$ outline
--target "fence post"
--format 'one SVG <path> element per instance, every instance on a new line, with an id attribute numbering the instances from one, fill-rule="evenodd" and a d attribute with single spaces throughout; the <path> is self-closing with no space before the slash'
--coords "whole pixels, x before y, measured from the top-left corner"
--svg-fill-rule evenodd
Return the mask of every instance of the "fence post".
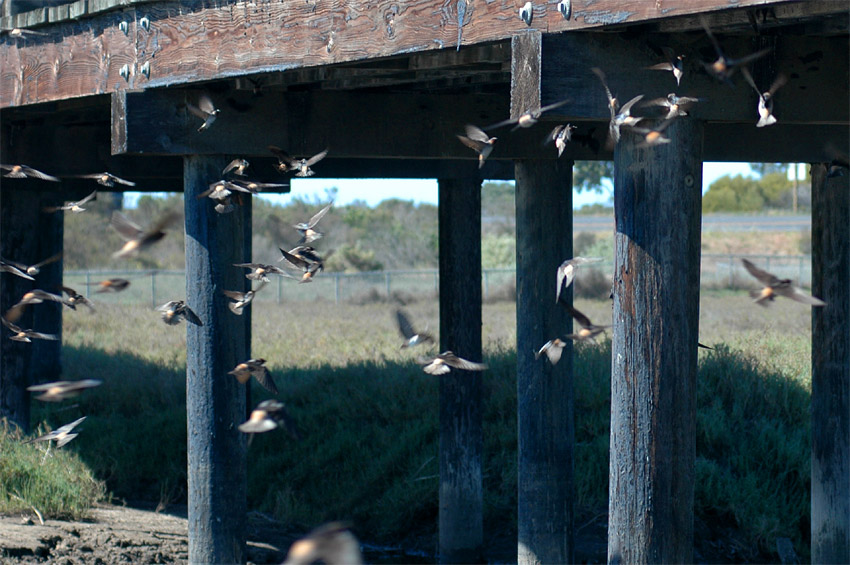
<path id="1" fill-rule="evenodd" d="M 486 300 L 489 296 L 489 270 L 484 270 L 483 272 L 484 286 L 484 299 Z"/>
<path id="2" fill-rule="evenodd" d="M 85 294 L 86 298 L 90 298 L 90 271 L 86 270 L 86 287 Z"/>
<path id="3" fill-rule="evenodd" d="M 156 308 L 157 304 L 156 299 L 156 284 L 155 280 L 156 276 L 156 271 L 151 271 L 151 304 L 152 308 Z"/>
<path id="4" fill-rule="evenodd" d="M 801 255 L 799 256 L 798 257 L 798 272 L 797 283 L 799 286 L 803 286 L 803 256 Z"/>
<path id="5" fill-rule="evenodd" d="M 728 259 L 729 269 L 729 289 L 735 289 L 734 276 L 734 257 L 730 254 Z"/>
<path id="6" fill-rule="evenodd" d="M 387 298 L 391 297 L 390 296 L 390 275 L 389 271 L 385 271 L 384 273 L 385 281 L 385 290 Z"/>
<path id="7" fill-rule="evenodd" d="M 277 303 L 278 305 L 282 304 L 282 277 L 277 277 Z"/>
<path id="8" fill-rule="evenodd" d="M 340 273 L 338 272 L 334 274 L 334 284 L 335 300 L 335 304 L 339 304 L 340 300 Z"/>

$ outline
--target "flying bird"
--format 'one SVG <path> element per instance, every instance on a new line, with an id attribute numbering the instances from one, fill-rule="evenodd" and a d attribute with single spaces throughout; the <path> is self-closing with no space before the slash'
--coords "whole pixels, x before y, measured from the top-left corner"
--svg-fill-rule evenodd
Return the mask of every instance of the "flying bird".
<path id="1" fill-rule="evenodd" d="M 34 280 L 34 278 L 27 273 L 23 266 L 18 263 L 10 261 L 6 261 L 0 258 L 0 272 L 8 272 L 20 277 L 30 280 Z"/>
<path id="2" fill-rule="evenodd" d="M 85 282 L 81 283 L 89 286 L 96 285 L 99 287 L 94 293 L 119 292 L 124 290 L 130 286 L 130 281 L 122 278 L 112 278 L 97 282 Z"/>
<path id="3" fill-rule="evenodd" d="M 58 302 L 71 308 L 75 309 L 74 305 L 67 301 L 60 295 L 53 294 L 40 289 L 34 289 L 25 293 L 19 301 L 6 312 L 5 317 L 11 322 L 15 322 L 19 320 L 27 305 L 38 304 L 48 301 Z"/>
<path id="4" fill-rule="evenodd" d="M 227 174 L 232 171 L 234 175 L 244 176 L 245 169 L 249 166 L 249 162 L 242 158 L 233 159 L 223 170 L 222 173 L 223 176 Z"/>
<path id="5" fill-rule="evenodd" d="M 116 176 L 108 172 L 78 175 L 74 175 L 74 178 L 80 178 L 95 179 L 99 185 L 110 187 L 114 187 L 114 184 L 117 183 L 128 186 L 135 186 L 136 182 L 129 181 Z"/>
<path id="6" fill-rule="evenodd" d="M 594 67 L 591 70 L 600 80 L 604 88 L 608 102 L 608 106 L 610 114 L 609 129 L 607 144 L 608 148 L 612 148 L 620 141 L 620 126 L 626 126 L 633 127 L 643 119 L 631 116 L 631 109 L 636 103 L 642 99 L 644 95 L 639 95 L 634 97 L 625 104 L 620 106 L 618 99 L 613 96 L 607 82 L 605 74 L 601 69 Z"/>
<path id="7" fill-rule="evenodd" d="M 231 371 L 228 374 L 235 376 L 240 383 L 244 384 L 249 381 L 252 376 L 256 379 L 258 383 L 271 393 L 275 395 L 279 394 L 278 390 L 267 367 L 265 367 L 266 359 L 250 359 L 240 363 Z"/>
<path id="8" fill-rule="evenodd" d="M 571 99 L 566 99 L 544 106 L 538 109 L 524 112 L 517 118 L 510 118 L 484 128 L 488 130 L 497 128 L 512 124 L 516 124 L 512 131 L 514 131 L 519 128 L 529 128 L 538 122 L 543 113 L 567 104 Z"/>
<path id="9" fill-rule="evenodd" d="M 284 403 L 273 399 L 268 399 L 258 404 L 256 408 L 252 411 L 248 420 L 238 426 L 239 430 L 245 433 L 262 433 L 270 431 L 280 427 L 285 429 L 294 440 L 299 440 L 300 436 L 295 422 L 286 409 Z"/>
<path id="10" fill-rule="evenodd" d="M 575 277 L 576 271 L 579 266 L 584 264 L 591 263 L 601 262 L 602 258 L 593 258 L 575 257 L 565 261 L 559 265 L 556 275 L 556 303 L 559 302 L 560 294 L 562 290 L 568 288 L 572 283 Z"/>
<path id="11" fill-rule="evenodd" d="M 255 194 L 266 189 L 274 189 L 287 188 L 289 185 L 285 183 L 266 183 L 254 181 L 250 181 L 239 179 L 234 179 L 232 182 L 246 189 L 250 192 Z"/>
<path id="12" fill-rule="evenodd" d="M 435 356 L 426 358 L 422 357 L 417 360 L 418 364 L 423 365 L 423 371 L 428 374 L 435 375 L 442 375 L 449 372 L 451 368 L 470 371 L 481 371 L 487 369 L 487 364 L 474 362 L 458 357 L 450 351 L 446 351 Z"/>
<path id="13" fill-rule="evenodd" d="M 249 280 L 257 280 L 265 282 L 271 282 L 267 274 L 274 274 L 294 278 L 285 271 L 276 266 L 258 263 L 244 263 L 240 264 L 233 264 L 233 266 L 247 268 L 253 270 L 245 275 Z"/>
<path id="14" fill-rule="evenodd" d="M 773 113 L 774 97 L 776 91 L 787 82 L 787 77 L 783 74 L 779 74 L 774 80 L 769 90 L 762 93 L 756 85 L 750 73 L 746 67 L 742 67 L 741 71 L 747 81 L 757 93 L 759 97 L 757 112 L 758 110 L 759 119 L 756 125 L 758 127 L 763 127 L 775 124 L 777 120 Z"/>
<path id="15" fill-rule="evenodd" d="M 186 106 L 191 113 L 203 121 L 203 124 L 199 127 L 198 132 L 203 131 L 209 128 L 215 121 L 220 110 L 216 108 L 211 98 L 206 94 L 202 94 L 199 99 L 197 106 L 189 103 Z"/>
<path id="16" fill-rule="evenodd" d="M 220 180 L 210 184 L 208 189 L 198 194 L 195 198 L 200 199 L 207 197 L 216 200 L 222 200 L 230 196 L 233 191 L 252 194 L 256 192 L 244 186 L 227 180 Z"/>
<path id="17" fill-rule="evenodd" d="M 780 279 L 774 275 L 756 267 L 755 265 L 746 259 L 742 259 L 742 263 L 749 273 L 765 286 L 760 290 L 751 290 L 750 295 L 754 300 L 754 302 L 762 306 L 767 306 L 774 300 L 776 296 L 783 296 L 801 303 L 816 306 L 826 306 L 825 302 L 815 297 L 806 294 L 800 289 L 794 285 L 790 279 Z"/>
<path id="18" fill-rule="evenodd" d="M 328 153 L 328 149 L 314 155 L 308 159 L 304 158 L 297 158 L 293 157 L 278 147 L 274 146 L 268 146 L 268 149 L 279 159 L 278 168 L 281 172 L 288 172 L 297 171 L 295 177 L 306 177 L 313 176 L 315 173 L 310 167 L 325 158 Z"/>
<path id="19" fill-rule="evenodd" d="M 659 106 L 666 109 L 667 113 L 663 119 L 667 120 L 688 115 L 688 110 L 695 104 L 701 100 L 699 98 L 683 96 L 679 96 L 674 93 L 668 93 L 667 97 L 658 98 L 645 102 L 642 106 Z"/>
<path id="20" fill-rule="evenodd" d="M 48 33 L 27 29 L 17 28 L 13 28 L 11 29 L 3 30 L 0 33 L 4 33 L 8 35 L 8 37 L 16 39 L 25 39 L 29 36 L 47 36 Z"/>
<path id="21" fill-rule="evenodd" d="M 571 315 L 582 328 L 576 333 L 570 334 L 564 337 L 576 341 L 595 341 L 596 337 L 611 326 L 607 325 L 602 326 L 593 324 L 589 318 L 573 307 L 563 302 L 561 304 L 568 310 Z"/>
<path id="22" fill-rule="evenodd" d="M 478 153 L 479 169 L 484 166 L 485 161 L 492 151 L 497 138 L 490 136 L 476 126 L 468 124 L 465 127 L 465 135 L 456 134 L 457 138 L 465 145 Z"/>
<path id="23" fill-rule="evenodd" d="M 257 288 L 246 292 L 223 290 L 223 293 L 233 301 L 228 303 L 228 307 L 235 315 L 241 315 L 245 307 L 251 303 L 255 296 L 267 283 L 262 282 Z"/>
<path id="24" fill-rule="evenodd" d="M 30 329 L 23 329 L 6 319 L 6 317 L 0 317 L 3 325 L 14 333 L 9 338 L 10 340 L 31 343 L 31 339 L 58 340 L 58 336 L 53 334 L 46 334 L 34 331 Z"/>
<path id="25" fill-rule="evenodd" d="M 535 354 L 535 359 L 538 359 L 541 355 L 545 354 L 552 365 L 557 364 L 561 357 L 563 350 L 567 343 L 559 338 L 554 339 L 549 341 L 540 348 Z"/>
<path id="26" fill-rule="evenodd" d="M 359 541 L 350 531 L 346 524 L 335 522 L 320 526 L 304 537 L 293 543 L 283 565 L 308 565 L 320 561 L 327 564 L 346 565 L 359 565 L 363 563 Z"/>
<path id="27" fill-rule="evenodd" d="M 120 250 L 113 254 L 113 257 L 127 257 L 159 241 L 166 235 L 163 230 L 168 227 L 179 218 L 179 213 L 171 211 L 163 216 L 148 229 L 144 230 L 116 209 L 111 216 L 111 225 L 126 242 Z"/>
<path id="28" fill-rule="evenodd" d="M 314 229 L 318 223 L 330 209 L 334 202 L 332 201 L 311 217 L 311 219 L 307 223 L 302 222 L 294 225 L 293 227 L 301 233 L 302 238 L 298 241 L 298 245 L 310 243 L 322 237 L 324 235 Z"/>
<path id="29" fill-rule="evenodd" d="M 552 129 L 546 139 L 544 143 L 554 142 L 555 145 L 558 151 L 558 157 L 560 157 L 565 149 L 567 143 L 571 141 L 572 137 L 572 131 L 578 128 L 568 123 L 569 124 L 559 125 Z"/>
<path id="30" fill-rule="evenodd" d="M 62 291 L 68 295 L 67 303 L 72 309 L 76 309 L 76 305 L 81 304 L 86 305 L 93 313 L 95 310 L 93 303 L 85 297 L 70 287 L 62 286 Z"/>
<path id="31" fill-rule="evenodd" d="M 49 402 L 58 402 L 68 398 L 77 396 L 83 391 L 87 389 L 102 385 L 102 380 L 92 379 L 85 379 L 77 381 L 58 381 L 29 386 L 26 390 L 33 392 L 41 392 L 44 394 L 34 397 L 38 400 Z"/>
<path id="32" fill-rule="evenodd" d="M 97 195 L 97 191 L 94 191 L 84 198 L 78 201 L 67 201 L 63 206 L 48 206 L 43 208 L 42 210 L 47 213 L 51 213 L 62 210 L 65 211 L 70 211 L 76 213 L 80 213 L 86 210 L 82 206 L 90 201 L 95 200 Z"/>
<path id="33" fill-rule="evenodd" d="M 60 179 L 54 176 L 42 172 L 25 165 L 10 165 L 0 164 L 0 169 L 6 170 L 10 171 L 2 176 L 9 178 L 32 178 L 55 182 L 60 182 Z"/>
<path id="34" fill-rule="evenodd" d="M 176 325 L 180 323 L 180 317 L 184 318 L 188 321 L 198 326 L 204 325 L 201 319 L 186 305 L 184 301 L 170 301 L 165 304 L 156 308 L 156 310 L 162 312 L 162 320 L 168 325 Z"/>
<path id="35" fill-rule="evenodd" d="M 311 282 L 316 273 L 324 269 L 324 264 L 322 260 L 316 261 L 312 261 L 306 258 L 302 255 L 298 256 L 283 249 L 279 248 L 286 265 L 294 269 L 302 271 L 301 283 L 307 283 Z M 314 254 L 314 257 L 319 257 Z"/>
<path id="36" fill-rule="evenodd" d="M 667 58 L 667 62 L 657 64 L 647 67 L 648 70 L 658 70 L 672 72 L 677 82 L 677 86 L 679 85 L 684 73 L 683 60 L 685 56 L 683 55 L 676 55 L 672 48 L 665 46 L 661 48 Z"/>
<path id="37" fill-rule="evenodd" d="M 407 315 L 401 309 L 396 309 L 396 317 L 399 330 L 405 341 L 402 343 L 401 348 L 414 347 L 417 345 L 430 342 L 435 344 L 435 340 L 432 335 L 415 331 Z"/>
<path id="38" fill-rule="evenodd" d="M 731 84 L 731 77 L 739 66 L 753 61 L 767 54 L 771 49 L 766 48 L 738 59 L 730 59 L 726 57 L 721 49 L 719 44 L 709 27 L 705 18 L 701 16 L 700 21 L 716 52 L 718 58 L 712 63 L 702 63 L 709 74 L 722 81 Z"/>
<path id="39" fill-rule="evenodd" d="M 630 128 L 633 132 L 643 136 L 643 140 L 636 147 L 645 148 L 672 142 L 669 138 L 664 136 L 662 132 L 672 123 L 673 119 L 669 119 L 662 122 L 653 128 L 637 127 Z"/>
<path id="40" fill-rule="evenodd" d="M 60 448 L 76 437 L 77 437 L 78 433 L 71 433 L 74 428 L 86 419 L 86 415 L 68 424 L 62 426 L 48 433 L 33 439 L 23 442 L 26 444 L 43 441 L 56 440 L 56 448 Z"/>
<path id="41" fill-rule="evenodd" d="M 25 273 L 30 276 L 23 278 L 28 278 L 32 280 L 32 277 L 40 273 L 41 267 L 57 261 L 62 258 L 62 252 L 60 252 L 40 262 L 33 265 L 26 265 L 15 262 L 9 261 L 16 269 L 19 272 Z M 4 266 L 4 264 L 0 259 L 0 271 L 4 271 L 8 270 Z"/>

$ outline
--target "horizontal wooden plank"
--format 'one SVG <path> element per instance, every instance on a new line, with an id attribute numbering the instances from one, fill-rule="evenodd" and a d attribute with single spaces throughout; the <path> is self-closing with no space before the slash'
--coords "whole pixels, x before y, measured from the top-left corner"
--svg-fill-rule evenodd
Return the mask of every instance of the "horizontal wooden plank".
<path id="1" fill-rule="evenodd" d="M 609 113 L 605 92 L 598 78 L 591 73 L 591 67 L 599 67 L 605 72 L 612 92 L 622 103 L 639 94 L 644 94 L 646 100 L 662 97 L 671 92 L 705 99 L 693 107 L 690 115 L 708 121 L 755 123 L 758 119 L 757 108 L 758 96 L 738 72 L 734 77 L 735 87 L 719 82 L 705 72 L 701 61 L 714 62 L 716 53 L 703 32 L 687 34 L 656 34 L 639 36 L 616 34 L 578 33 L 545 36 L 543 45 L 542 96 L 543 105 L 569 97 L 572 102 L 550 113 L 560 119 L 604 119 Z M 766 92 L 779 72 L 790 78 L 775 96 L 775 113 L 780 123 L 850 124 L 850 60 L 847 36 L 811 37 L 784 35 L 760 38 L 718 36 L 729 57 L 738 58 L 768 46 L 770 53 L 752 65 L 752 73 L 758 86 Z M 657 52 L 661 46 L 671 46 L 678 54 L 684 54 L 685 73 L 678 88 L 672 73 L 645 69 L 654 64 L 664 62 L 664 57 Z M 632 110 L 633 115 L 656 115 L 661 112 L 638 108 Z"/>
<path id="2" fill-rule="evenodd" d="M 257 2 L 202 0 L 138 4 L 40 28 L 51 35 L 18 40 L 4 36 L 0 45 L 0 108 L 119 90 L 172 85 L 442 49 L 458 45 L 457 2 L 442 0 L 353 0 L 349 2 L 306 2 L 299 0 Z M 688 2 L 653 2 L 645 0 L 599 0 L 574 4 L 570 20 L 564 19 L 557 9 L 557 0 L 538 3 L 530 26 L 519 18 L 514 0 L 493 0 L 487 3 L 469 2 L 462 28 L 462 46 L 502 40 L 531 29 L 549 33 L 631 24 L 726 9 L 731 5 L 724 0 L 692 0 Z M 738 0 L 733 8 L 779 6 L 796 0 Z M 120 22 L 127 22 L 127 34 L 119 29 Z M 139 23 L 145 18 L 150 24 L 145 30 Z"/>

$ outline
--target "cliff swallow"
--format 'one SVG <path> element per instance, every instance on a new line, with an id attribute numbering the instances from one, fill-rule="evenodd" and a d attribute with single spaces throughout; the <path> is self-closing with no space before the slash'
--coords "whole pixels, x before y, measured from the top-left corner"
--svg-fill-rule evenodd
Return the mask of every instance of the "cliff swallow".
<path id="1" fill-rule="evenodd" d="M 78 396 L 84 390 L 102 385 L 102 380 L 92 379 L 85 379 L 77 381 L 58 381 L 29 386 L 26 390 L 33 392 L 41 392 L 44 394 L 34 397 L 38 400 L 49 402 L 58 402 L 68 398 Z"/>
<path id="2" fill-rule="evenodd" d="M 268 146 L 268 149 L 279 159 L 278 169 L 282 172 L 288 172 L 297 171 L 295 177 L 309 177 L 315 174 L 310 167 L 325 158 L 328 153 L 327 149 L 319 153 L 314 155 L 308 159 L 291 157 L 288 153 L 275 146 Z"/>
<path id="3" fill-rule="evenodd" d="M 16 39 L 26 39 L 27 36 L 47 36 L 47 33 L 28 29 L 16 28 L 12 28 L 10 29 L 2 30 L 2 32 L 9 36 L 8 37 Z"/>
<path id="4" fill-rule="evenodd" d="M 669 61 L 646 67 L 649 70 L 659 70 L 672 72 L 677 82 L 677 86 L 679 85 L 684 72 L 683 63 L 684 55 L 676 55 L 672 48 L 665 46 L 660 48 Z"/>
<path id="5" fill-rule="evenodd" d="M 554 142 L 555 145 L 558 151 L 558 157 L 560 157 L 565 149 L 567 143 L 571 141 L 572 137 L 572 131 L 578 128 L 568 123 L 569 124 L 559 125 L 552 129 L 546 139 L 544 143 Z"/>
<path id="6" fill-rule="evenodd" d="M 756 85 L 750 73 L 746 67 L 742 67 L 741 71 L 747 81 L 757 93 L 759 97 L 757 112 L 758 110 L 759 119 L 757 123 L 757 127 L 763 127 L 775 124 L 777 120 L 773 114 L 774 99 L 774 95 L 777 90 L 787 82 L 787 77 L 783 74 L 779 74 L 774 80 L 769 90 L 765 92 L 761 92 Z"/>
<path id="7" fill-rule="evenodd" d="M 405 340 L 402 344 L 401 348 L 415 347 L 417 345 L 425 343 L 436 343 L 432 335 L 415 331 L 409 319 L 401 309 L 396 309 L 396 317 L 399 330 Z"/>
<path id="8" fill-rule="evenodd" d="M 589 318 L 570 305 L 562 302 L 563 305 L 582 328 L 576 333 L 570 334 L 564 337 L 576 341 L 595 341 L 596 337 L 610 327 L 610 325 L 601 326 L 592 324 Z"/>
<path id="9" fill-rule="evenodd" d="M 85 297 L 73 289 L 69 287 L 62 286 L 62 291 L 68 295 L 67 303 L 73 308 L 75 309 L 76 305 L 81 304 L 87 306 L 93 313 L 95 310 L 93 303 Z"/>
<path id="10" fill-rule="evenodd" d="M 241 315 L 244 308 L 251 303 L 255 296 L 266 284 L 265 282 L 261 282 L 261 284 L 255 289 L 245 292 L 224 290 L 223 293 L 234 302 L 228 303 L 228 307 L 235 315 Z"/>
<path id="11" fill-rule="evenodd" d="M 609 134 L 606 146 L 610 149 L 614 147 L 620 140 L 620 126 L 627 126 L 633 127 L 643 119 L 639 117 L 633 117 L 630 112 L 633 105 L 642 99 L 644 95 L 639 95 L 634 97 L 621 107 L 617 98 L 613 96 L 606 80 L 605 73 L 600 69 L 594 66 L 591 70 L 600 80 L 604 88 L 608 102 L 608 106 L 610 114 L 609 129 Z"/>
<path id="12" fill-rule="evenodd" d="M 199 97 L 198 106 L 188 103 L 186 106 L 191 113 L 203 121 L 203 123 L 198 130 L 199 132 L 209 128 L 214 122 L 220 110 L 216 108 L 210 97 L 206 94 L 203 94 Z"/>
<path id="13" fill-rule="evenodd" d="M 231 371 L 228 374 L 235 376 L 240 383 L 245 384 L 253 376 L 261 386 L 270 392 L 275 395 L 279 394 L 278 390 L 269 371 L 265 366 L 266 359 L 250 359 L 240 363 Z"/>
<path id="14" fill-rule="evenodd" d="M 242 158 L 233 159 L 223 170 L 222 173 L 223 176 L 227 174 L 232 171 L 234 175 L 244 176 L 245 169 L 249 166 L 249 162 Z"/>
<path id="15" fill-rule="evenodd" d="M 295 422 L 286 409 L 284 403 L 273 399 L 268 399 L 258 404 L 256 408 L 252 411 L 248 420 L 238 426 L 239 430 L 245 433 L 262 433 L 273 430 L 279 427 L 283 427 L 294 440 L 299 440 L 300 436 Z"/>
<path id="16" fill-rule="evenodd" d="M 232 182 L 246 189 L 250 192 L 255 194 L 266 189 L 278 189 L 287 188 L 290 186 L 285 183 L 266 183 L 254 181 L 250 181 L 238 179 L 234 179 Z"/>
<path id="17" fill-rule="evenodd" d="M 10 165 L 0 164 L 0 169 L 8 170 L 9 172 L 3 175 L 4 177 L 11 178 L 32 178 L 56 182 L 60 182 L 59 178 L 47 174 L 32 168 L 25 165 Z"/>
<path id="18" fill-rule="evenodd" d="M 291 268 L 302 271 L 301 283 L 307 283 L 312 282 L 313 277 L 320 271 L 324 270 L 324 265 L 323 260 L 313 261 L 306 258 L 302 255 L 296 255 L 279 248 L 286 265 Z M 312 254 L 314 257 L 318 258 L 318 255 Z M 300 249 L 296 247 L 296 252 Z"/>
<path id="19" fill-rule="evenodd" d="M 5 317 L 11 322 L 15 322 L 21 317 L 27 305 L 44 303 L 46 301 L 59 302 L 75 310 L 75 306 L 66 300 L 60 295 L 55 295 L 39 289 L 34 289 L 25 293 L 18 303 L 13 306 L 6 312 Z"/>
<path id="20" fill-rule="evenodd" d="M 478 153 L 479 169 L 483 167 L 486 159 L 492 152 L 494 144 L 497 139 L 496 137 L 491 137 L 478 127 L 470 124 L 465 125 L 465 135 L 456 134 L 457 138 L 465 145 Z"/>
<path id="21" fill-rule="evenodd" d="M 13 332 L 13 335 L 9 336 L 10 340 L 31 343 L 31 338 L 49 340 L 59 340 L 58 336 L 53 334 L 46 334 L 34 331 L 30 329 L 23 329 L 6 319 L 6 317 L 0 317 L 3 325 Z"/>
<path id="22" fill-rule="evenodd" d="M 233 203 L 233 199 L 228 196 L 220 200 L 217 200 L 214 209 L 217 213 L 222 214 L 227 214 L 232 212 L 236 209 L 236 205 Z"/>
<path id="23" fill-rule="evenodd" d="M 665 98 L 658 98 L 645 102 L 642 106 L 659 106 L 665 108 L 667 112 L 663 119 L 667 120 L 688 115 L 688 111 L 695 103 L 702 101 L 698 98 L 684 96 L 680 97 L 673 93 L 669 93 Z"/>
<path id="24" fill-rule="evenodd" d="M 549 341 L 540 348 L 535 354 L 535 359 L 539 359 L 540 355 L 545 354 L 552 365 L 557 364 L 562 355 L 563 349 L 567 343 L 559 338 L 554 339 Z"/>
<path id="25" fill-rule="evenodd" d="M 194 324 L 200 326 L 204 325 L 201 319 L 182 301 L 170 301 L 165 304 L 156 308 L 156 310 L 162 312 L 162 320 L 168 325 L 178 325 L 181 317 Z"/>
<path id="26" fill-rule="evenodd" d="M 423 371 L 428 374 L 435 375 L 441 375 L 449 372 L 451 368 L 472 371 L 481 371 L 487 369 L 486 364 L 469 361 L 458 357 L 450 351 L 446 351 L 435 356 L 426 358 L 420 357 L 417 361 L 418 364 L 423 365 Z"/>
<path id="27" fill-rule="evenodd" d="M 166 235 L 163 230 L 177 220 L 180 215 L 176 212 L 170 212 L 164 215 L 148 229 L 144 230 L 116 209 L 111 216 L 111 225 L 126 242 L 122 249 L 113 254 L 113 257 L 127 257 L 159 241 Z"/>
<path id="28" fill-rule="evenodd" d="M 577 268 L 581 265 L 589 263 L 601 262 L 602 258 L 593 258 L 575 257 L 561 263 L 558 268 L 556 274 L 556 303 L 559 301 L 561 290 L 569 287 L 574 280 Z"/>
<path id="29" fill-rule="evenodd" d="M 826 303 L 815 297 L 806 294 L 800 289 L 792 284 L 791 279 L 780 279 L 774 275 L 758 268 L 746 259 L 742 259 L 742 263 L 748 272 L 765 286 L 760 290 L 751 290 L 750 295 L 754 300 L 754 302 L 762 306 L 767 306 L 774 300 L 776 296 L 783 296 L 804 304 L 815 306 L 825 306 Z"/>
<path id="30" fill-rule="evenodd" d="M 662 132 L 668 127 L 673 120 L 669 119 L 662 122 L 653 128 L 637 127 L 632 127 L 630 130 L 642 136 L 644 140 L 637 144 L 637 147 L 641 148 L 650 147 L 662 144 L 670 143 L 670 139 L 664 136 Z"/>
<path id="31" fill-rule="evenodd" d="M 32 279 L 32 277 L 40 273 L 41 267 L 57 261 L 62 258 L 62 252 L 60 252 L 38 263 L 29 266 L 15 262 L 9 261 L 9 262 L 20 271 L 17 272 L 23 271 L 30 277 L 23 277 Z M 6 271 L 4 264 L 0 259 L 0 271 Z"/>
<path id="32" fill-rule="evenodd" d="M 130 281 L 122 278 L 112 278 L 97 282 L 80 283 L 87 285 L 96 285 L 100 287 L 94 293 L 119 292 L 124 290 L 130 286 Z"/>
<path id="33" fill-rule="evenodd" d="M 536 124 L 543 113 L 569 103 L 571 99 L 565 99 L 535 110 L 526 111 L 517 118 L 507 119 L 487 127 L 484 129 L 494 129 L 511 124 L 517 124 L 511 131 L 514 131 L 519 128 L 528 128 Z"/>
<path id="34" fill-rule="evenodd" d="M 700 21 L 705 31 L 714 47 L 718 58 L 712 63 L 702 63 L 708 73 L 718 79 L 731 85 L 730 79 L 739 66 L 753 61 L 767 54 L 771 50 L 767 48 L 738 59 L 730 59 L 726 57 L 721 49 L 719 44 L 710 29 L 705 18 L 700 15 Z"/>
<path id="35" fill-rule="evenodd" d="M 25 269 L 22 269 L 23 265 L 19 266 L 20 264 L 10 261 L 6 261 L 0 258 L 0 272 L 8 272 L 20 277 L 30 280 L 34 280 L 34 278 L 25 272 Z"/>
<path id="36" fill-rule="evenodd" d="M 196 199 L 201 199 L 207 197 L 214 200 L 223 200 L 231 195 L 233 191 L 255 194 L 251 190 L 239 184 L 225 180 L 220 180 L 210 184 L 208 189 L 200 193 L 196 197 Z"/>
<path id="37" fill-rule="evenodd" d="M 79 435 L 76 433 L 71 433 L 74 428 L 86 419 L 86 415 L 74 421 L 48 433 L 33 439 L 23 442 L 26 444 L 43 441 L 56 440 L 56 448 L 60 448 Z"/>
<path id="38" fill-rule="evenodd" d="M 313 229 L 333 205 L 333 201 L 332 201 L 312 216 L 308 223 L 296 223 L 293 227 L 300 232 L 302 237 L 298 242 L 299 245 L 310 243 L 322 237 L 323 234 Z"/>
<path id="39" fill-rule="evenodd" d="M 244 275 L 250 280 L 257 280 L 265 282 L 271 282 L 267 274 L 274 274 L 294 278 L 282 269 L 272 265 L 257 263 L 244 263 L 240 264 L 233 264 L 234 266 L 239 267 L 248 268 L 253 271 Z"/>
<path id="40" fill-rule="evenodd" d="M 361 565 L 363 561 L 359 541 L 350 531 L 346 524 L 334 522 L 316 528 L 305 537 L 300 539 L 293 543 L 289 551 L 284 565 L 308 565 L 319 561 L 330 564 Z"/>
<path id="41" fill-rule="evenodd" d="M 90 201 L 95 200 L 97 195 L 97 191 L 93 191 L 93 192 L 81 200 L 77 201 L 66 201 L 64 205 L 60 206 L 49 206 L 42 209 L 45 213 L 50 213 L 62 210 L 76 213 L 80 213 L 86 210 L 82 206 Z"/>
<path id="42" fill-rule="evenodd" d="M 104 172 L 100 173 L 79 175 L 74 175 L 74 178 L 80 178 L 95 179 L 100 186 L 113 187 L 115 183 L 117 183 L 128 186 L 135 186 L 136 182 L 129 181 L 116 176 L 108 172 Z"/>

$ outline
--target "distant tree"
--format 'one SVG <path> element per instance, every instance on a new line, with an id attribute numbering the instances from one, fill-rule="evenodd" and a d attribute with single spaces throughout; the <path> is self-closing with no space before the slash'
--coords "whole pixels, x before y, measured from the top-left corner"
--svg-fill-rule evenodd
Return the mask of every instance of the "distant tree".
<path id="1" fill-rule="evenodd" d="M 787 171 L 789 164 L 785 163 L 748 163 L 751 170 L 763 177 L 763 176 Z"/>
<path id="2" fill-rule="evenodd" d="M 614 176 L 614 165 L 613 161 L 575 161 L 573 168 L 573 186 L 575 190 L 579 192 L 589 190 L 600 193 L 606 192 L 606 188 L 602 181 L 606 179 L 613 180 Z"/>
<path id="3" fill-rule="evenodd" d="M 734 212 L 753 212 L 760 211 L 766 208 L 779 208 L 785 205 L 787 195 L 791 189 L 791 183 L 783 173 L 771 173 L 760 179 L 756 179 L 739 175 L 732 177 L 728 175 L 721 177 L 711 184 L 703 199 L 703 212 L 729 211 Z"/>

